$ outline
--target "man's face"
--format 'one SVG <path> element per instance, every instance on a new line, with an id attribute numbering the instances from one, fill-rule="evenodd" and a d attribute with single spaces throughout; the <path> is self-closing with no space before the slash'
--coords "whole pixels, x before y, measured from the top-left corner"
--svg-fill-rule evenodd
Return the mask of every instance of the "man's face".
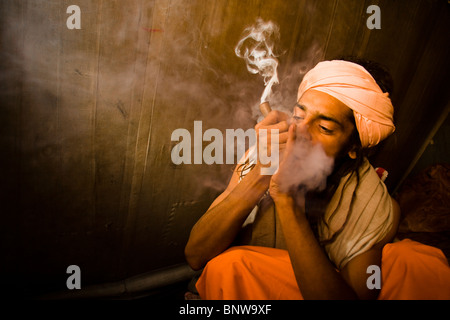
<path id="1" fill-rule="evenodd" d="M 353 111 L 340 101 L 333 97 L 325 93 L 311 89 L 305 92 L 294 108 L 293 114 L 293 118 L 297 126 L 304 126 L 309 133 L 313 143 L 320 143 L 324 149 L 325 153 L 329 156 L 335 159 L 340 155 L 342 149 L 347 146 L 351 135 L 355 127 L 352 121 Z"/>

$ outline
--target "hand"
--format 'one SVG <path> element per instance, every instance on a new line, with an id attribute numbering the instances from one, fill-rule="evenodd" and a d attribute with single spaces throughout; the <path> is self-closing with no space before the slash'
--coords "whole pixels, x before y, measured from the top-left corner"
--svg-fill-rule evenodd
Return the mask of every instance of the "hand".
<path id="1" fill-rule="evenodd" d="M 290 117 L 285 113 L 275 110 L 273 110 L 259 123 L 255 127 L 258 144 L 258 164 L 263 168 L 267 169 L 267 173 L 262 174 L 272 174 L 277 168 L 284 151 L 286 145 L 288 134 L 288 127 L 289 129 L 288 121 Z M 267 138 L 264 144 L 263 142 L 262 135 L 262 130 L 265 130 Z M 277 134 L 271 130 L 278 130 Z M 262 157 L 267 157 L 267 159 L 262 160 Z M 274 152 L 278 152 L 277 156 Z M 271 170 L 268 169 L 269 164 Z M 276 151 L 271 149 L 276 148 Z"/>
<path id="2" fill-rule="evenodd" d="M 306 191 L 319 190 L 323 190 L 326 186 L 326 179 L 333 169 L 334 159 L 327 156 L 321 145 L 313 142 L 305 126 L 299 126 L 292 124 L 289 128 L 284 157 L 280 164 L 278 171 L 273 176 L 270 183 L 270 191 L 272 198 L 276 198 L 282 194 L 294 196 L 297 198 L 300 193 L 304 194 Z"/>
<path id="3" fill-rule="evenodd" d="M 293 150 L 295 142 L 296 136 L 296 129 L 297 129 L 295 124 L 291 124 L 288 128 L 287 136 L 282 160 L 280 157 L 280 163 L 279 167 L 277 171 L 272 177 L 270 181 L 269 188 L 269 192 L 272 198 L 275 202 L 280 201 L 289 201 L 292 197 L 290 190 L 283 186 L 283 177 L 289 174 L 289 170 L 292 170 L 289 167 L 289 163 L 293 154 Z"/>

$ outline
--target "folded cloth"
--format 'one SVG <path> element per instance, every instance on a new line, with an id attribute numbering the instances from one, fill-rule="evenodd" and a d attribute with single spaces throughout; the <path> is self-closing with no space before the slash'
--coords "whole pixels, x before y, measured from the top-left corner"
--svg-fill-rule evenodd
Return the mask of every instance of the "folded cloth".
<path id="1" fill-rule="evenodd" d="M 392 227 L 393 221 L 393 207 L 392 200 L 385 185 L 366 158 L 358 171 L 358 175 L 353 171 L 342 178 L 339 185 L 327 207 L 324 218 L 319 224 L 319 232 L 320 240 L 325 243 L 325 248 L 330 259 L 338 269 L 343 268 L 351 259 L 368 250 L 385 237 Z"/>
<path id="2" fill-rule="evenodd" d="M 304 300 L 298 287 L 288 252 L 285 250 L 273 248 L 253 246 L 239 246 L 232 247 L 223 253 L 209 261 L 196 284 L 197 290 L 202 300 Z"/>
<path id="3" fill-rule="evenodd" d="M 298 300 L 303 299 L 294 274 L 288 251 L 274 248 L 251 246 L 240 246 L 231 248 L 209 261 L 196 285 L 198 291 L 201 298 L 207 300 Z M 450 268 L 444 255 L 439 249 L 406 239 L 399 242 L 387 244 L 382 251 L 381 280 L 382 285 L 378 300 L 437 299 L 450 299 Z"/>
<path id="4" fill-rule="evenodd" d="M 435 247 L 426 245 L 409 239 L 405 239 L 398 242 L 386 245 L 383 250 L 382 261 L 382 287 L 378 299 L 383 300 L 450 300 L 450 268 L 446 257 L 441 250 Z"/>

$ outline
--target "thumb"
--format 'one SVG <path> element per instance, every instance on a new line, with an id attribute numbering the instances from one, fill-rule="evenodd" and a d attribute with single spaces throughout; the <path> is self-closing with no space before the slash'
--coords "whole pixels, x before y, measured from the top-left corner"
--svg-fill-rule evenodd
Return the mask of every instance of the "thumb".
<path id="1" fill-rule="evenodd" d="M 288 136 L 286 148 L 287 149 L 293 148 L 292 147 L 296 139 L 296 131 L 297 127 L 295 123 L 294 123 L 290 125 L 288 131 Z"/>

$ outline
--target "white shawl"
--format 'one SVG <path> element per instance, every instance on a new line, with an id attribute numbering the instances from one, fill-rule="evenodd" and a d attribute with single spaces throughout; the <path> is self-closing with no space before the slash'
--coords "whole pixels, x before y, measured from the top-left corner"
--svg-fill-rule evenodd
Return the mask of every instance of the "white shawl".
<path id="1" fill-rule="evenodd" d="M 378 175 L 366 158 L 359 170 L 360 180 L 357 184 L 356 173 L 351 173 L 343 177 L 336 191 L 327 207 L 324 218 L 324 222 L 319 224 L 319 235 L 321 240 L 329 240 L 344 226 L 331 243 L 325 245 L 325 248 L 331 261 L 340 269 L 344 267 L 349 261 L 358 255 L 370 249 L 377 243 L 384 238 L 391 228 L 393 221 L 393 207 L 391 198 L 384 183 L 380 179 Z"/>

